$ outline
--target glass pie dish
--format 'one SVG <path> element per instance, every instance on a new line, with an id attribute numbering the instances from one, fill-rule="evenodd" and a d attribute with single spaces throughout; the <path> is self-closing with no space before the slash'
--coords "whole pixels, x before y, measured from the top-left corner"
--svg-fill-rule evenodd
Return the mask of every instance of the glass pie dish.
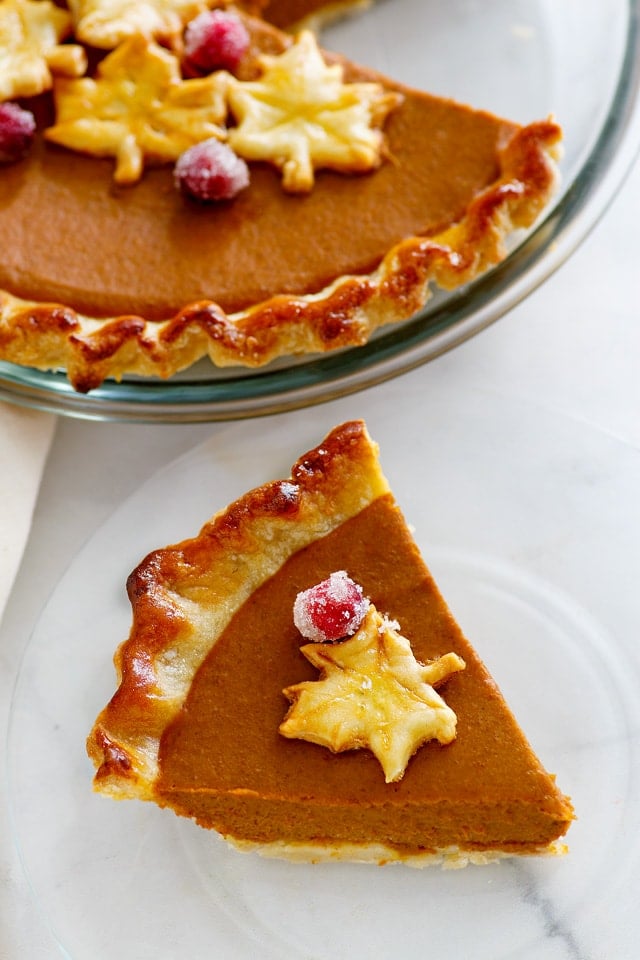
<path id="1" fill-rule="evenodd" d="M 478 279 L 453 293 L 436 292 L 421 311 L 408 321 L 381 328 L 366 345 L 317 356 L 281 360 L 254 371 L 238 367 L 219 369 L 206 360 L 166 381 L 129 376 L 118 382 L 109 380 L 87 395 L 75 392 L 63 372 L 45 372 L 0 361 L 0 399 L 83 418 L 159 422 L 189 422 L 237 419 L 306 406 L 378 383 L 433 359 L 495 322 L 547 278 L 580 244 L 614 196 L 634 158 L 640 138 L 640 37 L 638 27 L 640 0 L 611 0 L 606 6 L 594 0 L 569 5 L 540 0 L 496 0 L 484 5 L 463 0 L 377 0 L 367 11 L 334 24 L 323 33 L 322 43 L 409 85 L 525 123 L 553 115 L 564 128 L 564 155 L 560 164 L 562 184 L 553 204 L 531 230 L 515 237 L 506 260 Z"/>
<path id="2" fill-rule="evenodd" d="M 375 960 L 459 957 L 475 960 L 545 960 L 636 957 L 640 925 L 637 884 L 640 855 L 640 712 L 635 573 L 640 567 L 640 450 L 563 412 L 500 390 L 427 382 L 421 394 L 432 416 L 396 417 L 401 382 L 384 384 L 371 425 L 384 465 L 402 464 L 394 473 L 394 491 L 415 532 L 415 538 L 455 616 L 480 653 L 540 757 L 572 798 L 578 818 L 567 835 L 566 857 L 524 858 L 460 870 L 338 863 L 296 864 L 236 851 L 216 834 L 151 803 L 107 799 L 91 790 L 93 767 L 85 752 L 85 737 L 115 687 L 113 649 L 127 634 L 132 618 L 123 580 L 146 550 L 192 535 L 211 511 L 253 485 L 282 475 L 297 454 L 348 413 L 349 398 L 318 408 L 313 417 L 284 415 L 229 424 L 155 474 L 95 527 L 63 572 L 38 560 L 36 569 L 52 572 L 51 592 L 26 643 L 10 706 L 6 747 L 7 799 L 12 834 L 37 908 L 66 960 L 212 960 Z M 32 580 L 22 577 L 20 604 L 33 603 Z M 439 450 L 424 470 L 424 449 Z M 256 678 L 262 661 L 256 648 Z"/>

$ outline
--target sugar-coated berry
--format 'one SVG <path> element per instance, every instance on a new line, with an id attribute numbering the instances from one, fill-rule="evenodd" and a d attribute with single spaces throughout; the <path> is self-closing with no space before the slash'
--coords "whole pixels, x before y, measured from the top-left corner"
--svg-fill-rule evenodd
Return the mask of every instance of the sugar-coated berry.
<path id="1" fill-rule="evenodd" d="M 238 16 L 221 10 L 212 10 L 201 13 L 187 25 L 184 41 L 184 54 L 187 62 L 203 71 L 211 71 L 220 69 L 235 70 L 248 49 L 250 42 L 248 31 Z"/>
<path id="2" fill-rule="evenodd" d="M 201 142 L 185 151 L 177 160 L 174 170 L 175 183 L 185 194 L 195 199 L 206 202 L 228 200 L 234 197 L 249 184 L 249 172 L 247 164 L 226 144 L 213 138 Z"/>
<path id="3" fill-rule="evenodd" d="M 35 133 L 36 125 L 34 115 L 29 111 L 24 109 L 14 102 L 2 102 L 0 106 L 0 163 L 12 163 L 22 158 L 29 150 Z"/>
<path id="4" fill-rule="evenodd" d="M 298 594 L 294 603 L 293 617 L 295 626 L 305 638 L 314 642 L 332 642 L 355 634 L 362 622 L 370 602 L 364 597 L 362 588 L 349 577 L 345 571 L 341 570 L 333 573 L 325 580 Z"/>

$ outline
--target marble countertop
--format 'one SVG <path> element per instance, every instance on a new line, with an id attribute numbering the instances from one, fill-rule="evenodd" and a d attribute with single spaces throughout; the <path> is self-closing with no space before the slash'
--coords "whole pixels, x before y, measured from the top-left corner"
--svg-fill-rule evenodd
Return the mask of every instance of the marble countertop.
<path id="1" fill-rule="evenodd" d="M 472 389 L 487 390 L 507 403 L 521 403 L 584 425 L 634 450 L 640 449 L 640 403 L 638 295 L 638 211 L 640 207 L 640 164 L 636 164 L 610 209 L 578 251 L 553 277 L 501 321 L 450 353 L 394 381 L 321 407 L 265 419 L 265 430 L 286 432 L 288 422 L 295 422 L 298 434 L 308 426 L 309 446 L 318 441 L 318 425 L 357 416 L 373 421 L 392 406 L 393 416 L 408 432 L 425 430 L 428 453 L 428 410 Z M 78 552 L 124 500 L 175 458 L 213 437 L 223 444 L 230 425 L 153 426 L 91 423 L 62 418 L 57 424 L 36 507 L 30 539 L 2 621 L 0 636 L 0 718 L 5 742 L 13 684 L 25 648 L 47 600 Z M 36 906 L 14 846 L 3 777 L 0 808 L 0 956 L 9 960 L 41 960 L 63 956 Z M 587 932 L 554 926 L 553 905 L 539 905 L 540 942 L 534 957 L 545 960 L 614 960 L 614 956 L 593 945 Z M 633 960 L 631 952 L 614 954 L 616 960 Z M 459 430 L 470 429 L 463 416 Z M 640 862 L 636 862 L 635 879 L 640 875 Z M 134 950 L 126 956 L 147 956 Z"/>

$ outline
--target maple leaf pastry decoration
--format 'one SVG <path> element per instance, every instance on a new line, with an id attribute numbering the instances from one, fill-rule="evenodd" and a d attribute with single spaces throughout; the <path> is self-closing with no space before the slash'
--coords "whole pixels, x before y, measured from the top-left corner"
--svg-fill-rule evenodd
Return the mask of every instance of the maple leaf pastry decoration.
<path id="1" fill-rule="evenodd" d="M 314 170 L 326 167 L 339 172 L 360 173 L 378 168 L 382 158 L 383 135 L 380 129 L 389 113 L 402 102 L 402 95 L 385 90 L 377 83 L 343 83 L 343 65 L 326 63 L 311 31 L 302 31 L 291 46 L 279 56 L 263 55 L 260 59 L 263 73 L 259 80 L 244 82 L 229 76 L 228 102 L 238 125 L 229 131 L 229 143 L 236 153 L 248 160 L 271 162 L 282 170 L 284 190 L 294 193 L 310 192 L 314 183 Z"/>
<path id="2" fill-rule="evenodd" d="M 73 14 L 77 37 L 84 42 L 101 49 L 112 49 L 136 33 L 175 45 L 185 24 L 210 6 L 205 0 L 106 0 L 69 0 L 69 6 Z"/>
<path id="3" fill-rule="evenodd" d="M 135 35 L 120 45 L 99 64 L 96 79 L 56 80 L 54 87 L 57 122 L 45 131 L 45 137 L 56 144 L 98 157 L 112 156 L 116 158 L 115 181 L 120 184 L 133 184 L 142 176 L 145 160 L 160 162 L 174 161 L 189 147 L 208 138 L 225 139 L 223 125 L 226 115 L 223 78 L 218 73 L 202 78 L 182 80 L 178 58 L 143 35 Z"/>
<path id="4" fill-rule="evenodd" d="M 50 0 L 4 0 L 0 5 L 0 101 L 21 97 L 31 97 L 51 88 L 54 74 L 75 77 L 81 76 L 87 68 L 87 58 L 84 49 L 79 45 L 61 43 L 72 32 L 72 20 L 68 12 L 55 6 Z"/>
<path id="5" fill-rule="evenodd" d="M 302 739 L 327 747 L 334 752 L 362 748 L 369 748 L 379 761 L 387 783 L 401 779 L 412 756 L 423 743 L 436 738 L 441 744 L 450 743 L 456 736 L 456 715 L 432 686 L 465 667 L 464 660 L 454 653 L 449 653 L 424 665 L 416 660 L 409 641 L 398 632 L 397 625 L 383 617 L 371 603 L 362 624 L 352 637 L 335 644 L 313 643 L 302 646 L 301 651 L 310 663 L 322 672 L 319 680 L 307 681 L 285 688 L 284 695 L 293 702 L 279 730 L 284 737 Z"/>

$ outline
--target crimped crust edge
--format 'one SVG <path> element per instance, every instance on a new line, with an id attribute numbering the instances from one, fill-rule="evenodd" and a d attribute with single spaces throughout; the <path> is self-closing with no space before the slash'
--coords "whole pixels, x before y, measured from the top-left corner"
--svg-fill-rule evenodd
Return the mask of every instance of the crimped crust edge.
<path id="1" fill-rule="evenodd" d="M 332 530 L 390 490 L 379 464 L 377 446 L 370 438 L 363 421 L 350 421 L 334 428 L 322 443 L 296 460 L 288 480 L 274 481 L 253 489 L 214 516 L 194 538 L 150 553 L 130 575 L 127 585 L 133 616 L 129 638 L 120 645 L 114 657 L 118 686 L 114 695 L 97 719 L 87 741 L 87 750 L 96 768 L 95 789 L 116 799 L 131 798 L 154 800 L 160 740 L 165 729 L 181 709 L 196 671 L 232 616 L 258 586 L 274 574 L 290 555 Z"/>
<path id="2" fill-rule="evenodd" d="M 256 369 L 280 357 L 320 354 L 341 348 L 363 345 L 379 327 L 409 319 L 428 302 L 432 284 L 450 290 L 468 283 L 506 257 L 505 239 L 513 231 L 531 226 L 554 194 L 558 178 L 557 159 L 561 137 L 560 127 L 550 119 L 521 127 L 499 153 L 500 177 L 473 200 L 461 221 L 435 236 L 406 238 L 392 248 L 372 274 L 342 277 L 319 293 L 300 296 L 278 295 L 241 312 L 229 315 L 211 299 L 191 303 L 165 321 L 149 321 L 136 315 L 97 319 L 85 316 L 62 304 L 27 301 L 0 290 L 0 356 L 7 361 L 44 370 L 64 370 L 77 392 L 89 392 L 108 378 L 120 379 L 129 374 L 167 379 L 206 356 L 218 367 L 237 365 Z"/>

